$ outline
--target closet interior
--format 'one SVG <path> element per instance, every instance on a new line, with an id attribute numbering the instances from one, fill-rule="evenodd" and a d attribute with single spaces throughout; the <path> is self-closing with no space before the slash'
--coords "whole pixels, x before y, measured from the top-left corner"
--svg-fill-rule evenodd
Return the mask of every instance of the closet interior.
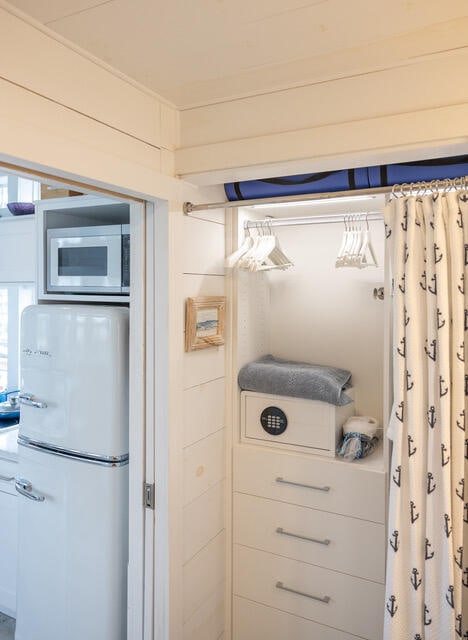
<path id="1" fill-rule="evenodd" d="M 232 412 L 232 623 L 234 640 L 255 640 L 259 638 L 307 640 L 315 638 L 322 640 L 379 640 L 382 636 L 384 597 L 387 444 L 383 435 L 389 403 L 389 292 L 385 263 L 384 195 L 275 206 L 241 207 L 231 213 L 232 255 L 228 271 L 232 318 L 232 397 L 230 401 Z M 322 401 L 293 397 L 275 393 L 239 388 L 238 374 L 244 366 L 268 355 L 281 360 L 332 367 L 351 372 L 351 388 L 343 390 L 353 402 L 339 406 Z M 343 438 L 342 427 L 353 415 L 375 420 L 379 442 L 366 458 L 346 459 L 336 453 Z M 234 252 L 263 234 L 275 237 L 273 253 L 268 257 L 251 251 L 243 261 Z M 360 234 L 357 246 L 364 255 L 348 250 L 349 264 L 343 264 L 344 236 L 355 230 Z M 282 266 L 277 249 L 288 259 Z"/>

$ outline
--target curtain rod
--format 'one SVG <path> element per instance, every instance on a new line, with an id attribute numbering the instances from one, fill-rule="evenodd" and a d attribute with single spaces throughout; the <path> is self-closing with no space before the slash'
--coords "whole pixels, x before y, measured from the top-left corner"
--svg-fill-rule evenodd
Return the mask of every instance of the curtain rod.
<path id="1" fill-rule="evenodd" d="M 393 187 L 375 187 L 377 188 L 320 193 L 262 198 L 246 200 L 220 202 L 216 203 L 194 204 L 190 202 L 185 202 L 183 206 L 184 213 L 188 215 L 193 212 L 224 208 L 232 208 L 258 205 L 263 204 L 272 204 L 300 202 L 304 201 L 325 200 L 334 198 L 358 196 L 387 194 L 391 193 Z"/>
<path id="2" fill-rule="evenodd" d="M 391 186 L 353 190 L 308 194 L 275 197 L 213 203 L 195 204 L 186 201 L 183 206 L 183 211 L 187 215 L 195 211 L 201 211 L 214 209 L 253 206 L 264 204 L 272 204 L 302 202 L 327 199 L 368 195 L 392 194 L 396 197 L 404 196 L 408 196 L 414 193 L 419 194 L 426 191 L 435 192 L 451 190 L 452 189 L 461 189 L 468 190 L 468 176 L 463 176 L 456 178 L 447 178 L 439 180 L 425 181 L 410 183 L 404 183 Z"/>
<path id="3" fill-rule="evenodd" d="M 296 226 L 325 223 L 335 223 L 344 222 L 347 217 L 352 221 L 353 217 L 357 217 L 361 221 L 383 220 L 383 212 L 370 212 L 351 214 L 341 214 L 321 215 L 305 217 L 289 218 L 271 218 L 255 221 L 246 221 L 244 224 L 244 229 L 263 228 L 289 226 Z"/>

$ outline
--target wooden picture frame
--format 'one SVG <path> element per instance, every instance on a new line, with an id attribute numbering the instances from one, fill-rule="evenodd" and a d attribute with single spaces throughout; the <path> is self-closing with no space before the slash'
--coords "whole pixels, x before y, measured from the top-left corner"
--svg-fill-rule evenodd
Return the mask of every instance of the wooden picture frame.
<path id="1" fill-rule="evenodd" d="M 185 348 L 187 352 L 215 346 L 220 346 L 224 344 L 226 300 L 225 296 L 201 296 L 186 299 L 186 325 Z"/>

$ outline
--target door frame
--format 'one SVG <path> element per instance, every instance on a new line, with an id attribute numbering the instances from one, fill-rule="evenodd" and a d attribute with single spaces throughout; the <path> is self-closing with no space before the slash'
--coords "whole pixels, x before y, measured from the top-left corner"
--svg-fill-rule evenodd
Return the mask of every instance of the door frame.
<path id="1" fill-rule="evenodd" d="M 84 177 L 67 174 L 59 176 L 51 172 L 44 172 L 39 164 L 31 169 L 21 166 L 21 159 L 11 165 L 0 153 L 0 169 L 26 178 L 45 181 L 49 179 L 75 191 L 81 187 L 84 193 L 106 198 L 114 198 L 130 205 L 131 253 L 129 396 L 129 557 L 127 582 L 128 602 L 127 636 L 129 640 L 167 640 L 169 636 L 168 613 L 169 568 L 167 562 L 169 546 L 167 529 L 168 515 L 168 500 L 163 500 L 163 491 L 167 484 L 167 454 L 168 412 L 168 293 L 167 278 L 169 270 L 167 240 L 167 201 L 124 193 L 112 185 L 96 187 Z M 144 507 L 143 492 L 144 483 L 154 484 L 156 476 L 158 489 L 158 519 L 155 519 L 155 511 Z M 164 441 L 155 455 L 156 436 Z M 158 550 L 155 555 L 155 529 L 157 530 Z M 155 582 L 155 565 L 160 574 Z M 154 431 L 156 422 L 159 426 L 157 436 Z"/>

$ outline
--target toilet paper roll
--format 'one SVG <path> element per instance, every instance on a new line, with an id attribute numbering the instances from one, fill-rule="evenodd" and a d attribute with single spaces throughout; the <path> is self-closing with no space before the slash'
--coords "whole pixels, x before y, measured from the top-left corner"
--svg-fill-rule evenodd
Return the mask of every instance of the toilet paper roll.
<path id="1" fill-rule="evenodd" d="M 378 421 L 374 418 L 370 416 L 352 416 L 346 420 L 343 426 L 343 433 L 346 434 L 351 432 L 355 432 L 359 433 L 372 437 L 376 436 L 378 428 Z"/>

